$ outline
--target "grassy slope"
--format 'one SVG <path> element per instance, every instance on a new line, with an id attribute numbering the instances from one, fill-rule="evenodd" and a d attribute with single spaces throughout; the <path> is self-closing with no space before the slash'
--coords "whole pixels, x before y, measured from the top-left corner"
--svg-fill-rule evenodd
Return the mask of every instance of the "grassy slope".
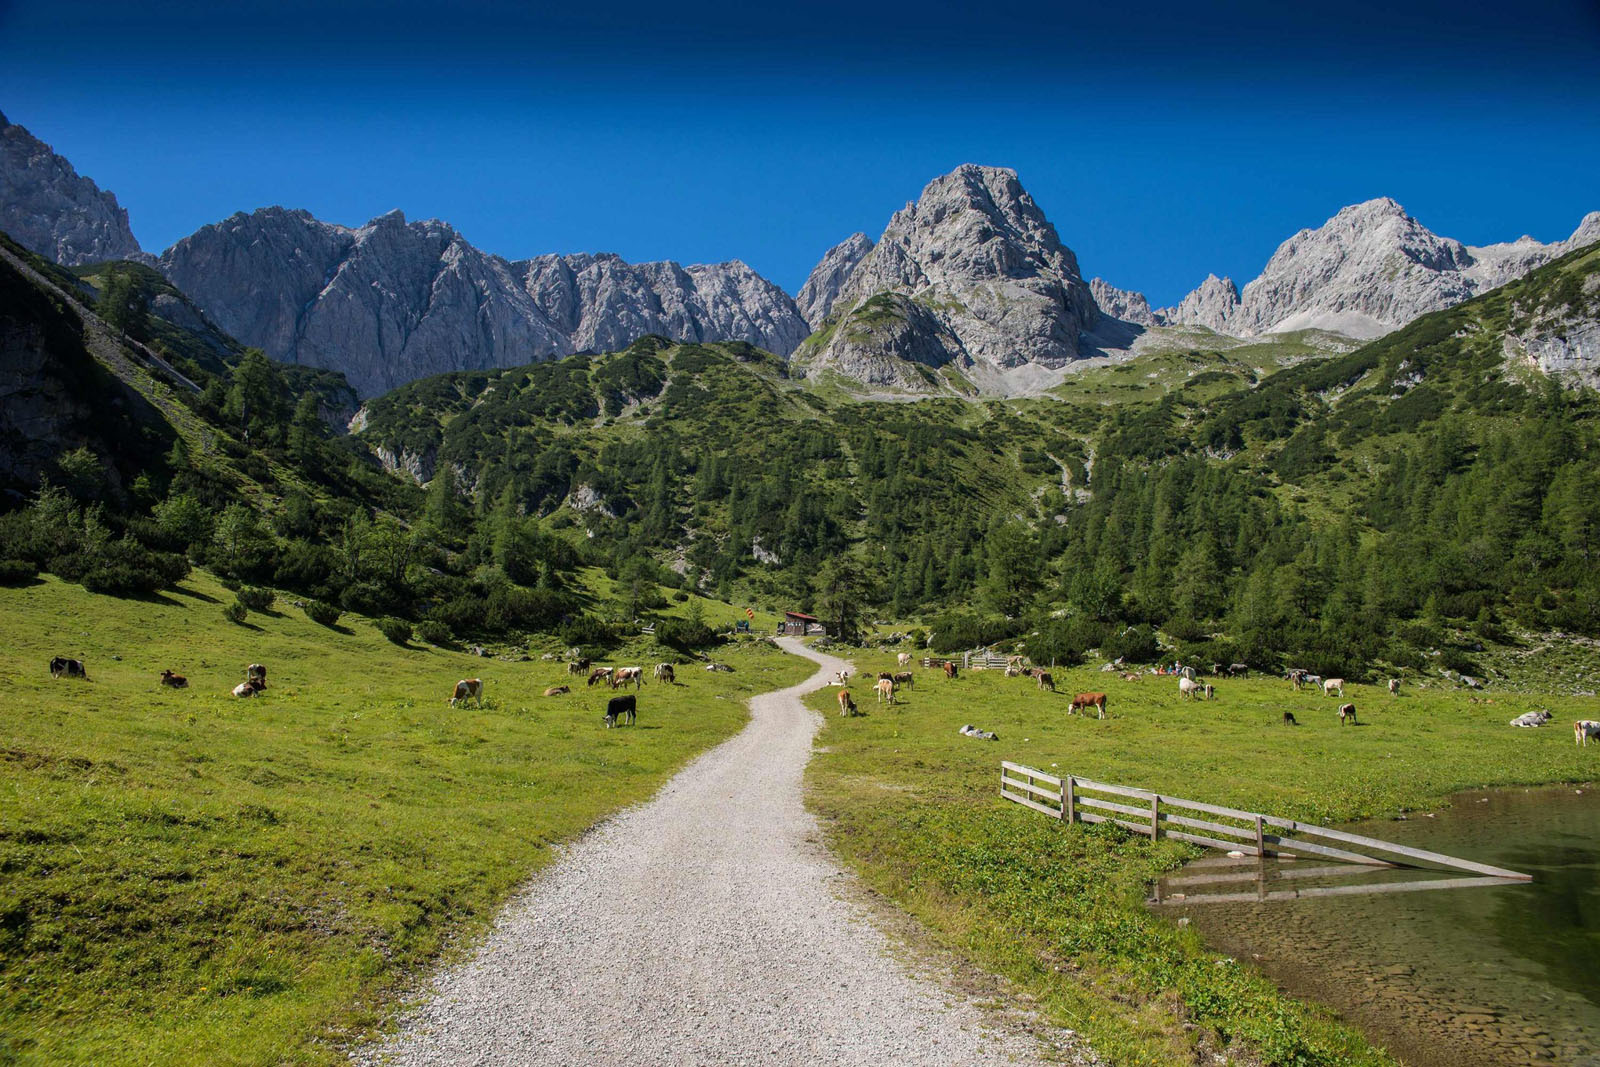
<path id="1" fill-rule="evenodd" d="M 1398 699 L 1375 687 L 1348 687 L 1365 725 L 1357 729 L 1338 727 L 1334 700 L 1269 679 L 1219 682 L 1216 703 L 1180 702 L 1173 678 L 1125 681 L 1088 668 L 1058 672 L 1060 695 L 1040 694 L 1029 681 L 991 672 L 969 672 L 951 684 L 923 670 L 899 712 L 865 701 L 866 718 L 839 719 L 829 691 L 812 698 L 829 715 L 807 783 L 833 847 L 874 886 L 920 918 L 947 944 L 1017 981 L 1058 1020 L 1087 1034 L 1109 1061 L 1120 1065 L 1193 1063 L 1198 1050 L 1230 1043 L 1269 1064 L 1382 1064 L 1390 1061 L 1320 1008 L 1295 1003 L 1245 967 L 1216 961 L 1195 936 L 1147 913 L 1143 905 L 1149 880 L 1193 853 L 1176 842 L 1151 843 L 1103 828 L 1067 827 L 996 797 L 999 760 L 1316 821 L 1345 820 L 1431 806 L 1466 787 L 1587 780 L 1600 770 L 1594 751 L 1575 748 L 1567 722 L 1594 713 L 1594 700 L 1557 696 L 1494 698 L 1494 704 L 1474 703 L 1464 692 L 1408 687 Z M 1071 692 L 1108 690 L 1111 718 L 1100 721 L 1065 715 Z M 1507 719 L 1538 706 L 1556 712 L 1555 725 L 1536 731 L 1510 729 Z M 998 743 L 978 743 L 956 733 L 966 722 L 999 732 Z M 855 660 L 863 675 L 891 668 L 890 657 L 868 652 Z M 1294 709 L 1303 726 L 1293 730 L 1280 725 L 1284 708 Z"/>
<path id="2" fill-rule="evenodd" d="M 0 682 L 7 696 L 0 739 L 0 1063 L 339 1063 L 338 1043 L 379 1022 L 399 989 L 456 938 L 479 933 L 511 890 L 552 859 L 550 848 L 622 806 L 646 798 L 686 759 L 741 728 L 747 694 L 799 681 L 810 666 L 754 641 L 718 652 L 736 672 L 681 671 L 679 686 L 646 685 L 637 729 L 606 732 L 599 724 L 603 689 L 544 699 L 543 688 L 568 679 L 560 662 L 487 660 L 433 648 L 390 646 L 366 620 L 346 616 L 339 630 L 321 629 L 287 605 L 241 629 L 220 621 L 224 589 L 199 572 L 174 593 L 142 602 L 99 597 L 52 580 L 0 592 Z M 448 709 L 444 701 L 457 677 L 484 677 L 487 707 Z M 271 689 L 253 701 L 227 694 L 252 660 L 269 665 Z M 45 668 L 53 653 L 85 657 L 92 682 L 53 681 Z M 156 685 L 163 666 L 188 675 L 191 688 L 176 692 Z"/>

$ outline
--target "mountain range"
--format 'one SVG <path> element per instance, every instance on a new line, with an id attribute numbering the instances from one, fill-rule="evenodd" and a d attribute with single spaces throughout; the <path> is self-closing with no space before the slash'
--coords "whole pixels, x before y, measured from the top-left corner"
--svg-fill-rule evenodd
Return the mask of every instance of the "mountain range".
<path id="1" fill-rule="evenodd" d="M 157 259 L 142 252 L 116 199 L 19 126 L 0 118 L 0 227 L 25 246 L 65 266 L 124 257 L 155 265 L 225 332 L 281 361 L 341 371 L 363 398 L 442 371 L 509 367 L 579 352 L 616 350 L 652 333 L 687 342 L 742 341 L 790 359 L 796 374 L 832 376 L 853 387 L 911 393 L 1018 394 L 1049 388 L 1086 356 L 1125 356 L 1144 334 L 1200 328 L 1238 339 L 1310 330 L 1367 340 L 1504 284 L 1600 237 L 1600 211 L 1587 216 L 1567 240 L 1544 244 L 1530 237 L 1477 248 L 1431 233 L 1388 197 L 1355 204 L 1282 242 L 1259 276 L 1241 287 L 1211 275 L 1174 307 L 1153 308 L 1143 294 L 1083 276 L 1075 255 L 1011 169 L 966 164 L 935 180 L 891 219 L 876 242 L 860 232 L 829 249 L 794 298 L 738 260 L 717 264 L 629 263 L 611 254 L 546 255 L 514 261 L 480 250 L 442 220 L 407 221 L 398 210 L 350 228 L 277 206 L 236 214 L 178 241 Z M 1567 364 L 1585 367 L 1600 358 L 1588 341 L 1565 348 Z"/>

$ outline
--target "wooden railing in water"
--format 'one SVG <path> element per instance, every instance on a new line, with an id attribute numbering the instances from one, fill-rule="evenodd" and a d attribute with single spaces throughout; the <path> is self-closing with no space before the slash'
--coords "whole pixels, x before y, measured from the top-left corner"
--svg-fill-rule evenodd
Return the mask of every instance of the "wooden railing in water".
<path id="1" fill-rule="evenodd" d="M 1389 867 L 1428 864 L 1500 878 L 1530 881 L 1533 876 L 1486 864 L 1307 823 L 1071 776 L 1058 777 L 1023 765 L 1001 761 L 1001 797 L 1066 822 L 1111 822 L 1155 840 L 1162 837 L 1262 858 L 1322 857 L 1349 863 Z M 1362 852 L 1323 843 L 1331 841 L 1367 850 Z M 1139 801 L 1139 806 L 1105 798 L 1114 797 Z"/>

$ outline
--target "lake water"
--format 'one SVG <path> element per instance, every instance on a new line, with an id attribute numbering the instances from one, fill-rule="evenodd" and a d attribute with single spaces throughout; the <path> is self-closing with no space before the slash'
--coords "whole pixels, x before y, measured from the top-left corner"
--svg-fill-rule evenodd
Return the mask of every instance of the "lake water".
<path id="1" fill-rule="evenodd" d="M 1377 872 L 1361 875 L 1317 875 L 1329 865 L 1306 860 L 1267 864 L 1263 885 L 1256 863 L 1227 865 L 1213 858 L 1194 863 L 1162 882 L 1159 910 L 1170 918 L 1186 917 L 1214 949 L 1255 964 L 1291 993 L 1328 1004 L 1407 1064 L 1419 1067 L 1488 1067 L 1553 1063 L 1600 1067 L 1600 789 L 1567 787 L 1464 793 L 1435 815 L 1343 827 L 1361 834 L 1531 873 L 1532 883 L 1218 903 L 1199 902 L 1198 896 L 1296 892 L 1311 887 L 1355 886 L 1462 877 L 1431 872 Z"/>

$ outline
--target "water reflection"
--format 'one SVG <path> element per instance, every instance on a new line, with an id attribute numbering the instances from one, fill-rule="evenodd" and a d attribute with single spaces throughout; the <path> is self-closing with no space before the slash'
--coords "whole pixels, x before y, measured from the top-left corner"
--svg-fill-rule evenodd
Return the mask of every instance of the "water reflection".
<path id="1" fill-rule="evenodd" d="M 1199 860 L 1164 880 L 1157 890 L 1162 914 L 1187 919 L 1217 950 L 1252 961 L 1290 991 L 1332 1005 L 1407 1063 L 1427 1067 L 1483 1067 L 1530 1063 L 1561 1063 L 1600 1067 L 1600 793 L 1567 788 L 1466 794 L 1435 818 L 1349 827 L 1357 832 L 1533 873 L 1533 883 L 1428 871 L 1362 868 L 1308 861 Z"/>

